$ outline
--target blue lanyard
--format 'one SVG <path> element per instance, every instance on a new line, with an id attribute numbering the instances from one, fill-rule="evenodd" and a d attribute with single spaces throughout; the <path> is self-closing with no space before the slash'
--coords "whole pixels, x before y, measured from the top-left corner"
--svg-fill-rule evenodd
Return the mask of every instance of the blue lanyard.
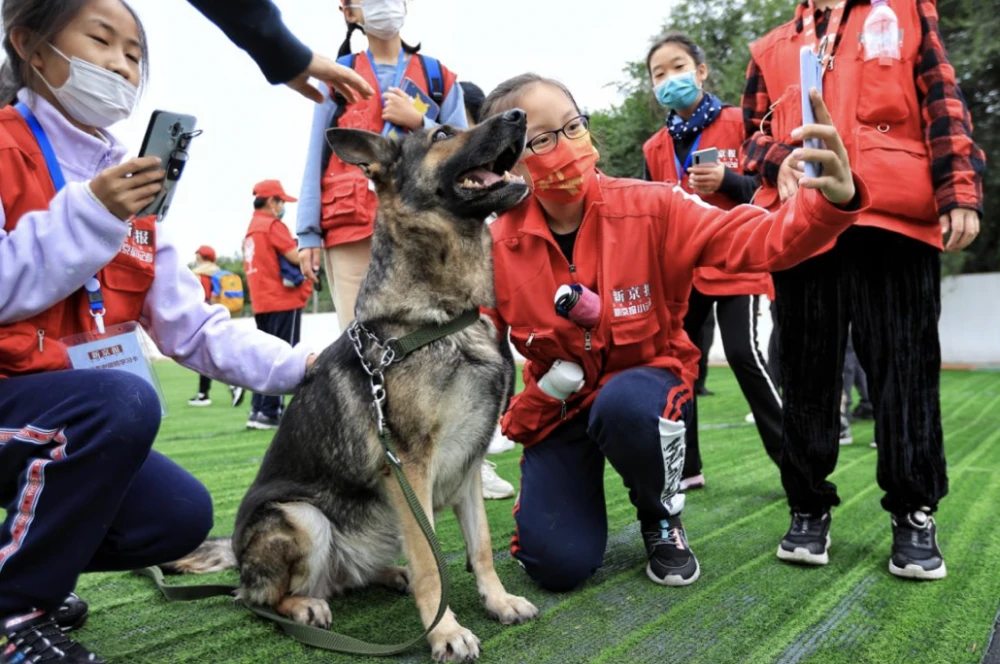
<path id="1" fill-rule="evenodd" d="M 674 158 L 676 170 L 677 171 L 678 183 L 683 179 L 692 163 L 694 153 L 698 150 L 703 134 L 699 133 L 686 157 L 685 162 L 682 169 L 680 161 L 677 156 L 675 148 L 674 153 Z"/>
<path id="2" fill-rule="evenodd" d="M 66 181 L 53 148 L 47 134 L 30 109 L 24 103 L 19 101 L 15 104 L 15 108 L 26 121 L 41 151 L 54 187 L 57 193 L 65 187 Z M 104 334 L 104 327 L 103 318 L 106 312 L 99 280 L 96 275 L 85 284 L 84 288 L 88 296 L 90 312 L 94 319 L 99 333 Z"/>
<path id="3" fill-rule="evenodd" d="M 401 48 L 399 54 L 395 72 L 393 79 L 392 87 L 399 88 L 407 68 L 406 55 L 405 51 Z M 381 90 L 375 60 L 369 48 L 366 53 L 372 70 L 375 75 L 376 91 L 380 100 L 382 100 L 383 91 Z M 393 125 L 388 121 L 384 123 L 382 131 L 383 136 L 388 135 Z"/>

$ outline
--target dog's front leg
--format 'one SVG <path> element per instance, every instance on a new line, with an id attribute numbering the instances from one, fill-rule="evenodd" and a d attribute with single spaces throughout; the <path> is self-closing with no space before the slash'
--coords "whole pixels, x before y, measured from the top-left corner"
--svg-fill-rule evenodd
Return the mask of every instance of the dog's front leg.
<path id="1" fill-rule="evenodd" d="M 441 597 L 441 581 L 433 553 L 408 505 L 402 491 L 394 477 L 386 477 L 387 486 L 400 520 L 405 553 L 411 573 L 411 585 L 424 627 L 429 626 L 436 615 Z M 468 661 L 477 659 L 480 651 L 480 640 L 470 631 L 459 624 L 449 607 L 438 624 L 428 635 L 433 657 L 436 661 Z M 432 498 L 432 484 L 425 466 L 409 463 L 403 458 L 403 469 L 432 527 L 434 522 Z"/>
<path id="2" fill-rule="evenodd" d="M 505 625 L 519 624 L 537 617 L 539 613 L 537 608 L 525 598 L 507 593 L 495 570 L 491 539 L 482 491 L 482 480 L 477 468 L 463 490 L 461 499 L 455 507 L 455 512 L 464 536 L 469 561 L 476 578 L 478 591 L 488 613 Z"/>

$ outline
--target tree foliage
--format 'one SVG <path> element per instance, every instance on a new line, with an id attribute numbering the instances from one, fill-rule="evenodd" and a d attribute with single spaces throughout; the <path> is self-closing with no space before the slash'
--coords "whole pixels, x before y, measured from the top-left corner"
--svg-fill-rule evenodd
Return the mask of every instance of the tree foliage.
<path id="1" fill-rule="evenodd" d="M 946 256 L 945 272 L 979 272 L 1000 270 L 1000 224 L 996 223 L 1000 190 L 1000 42 L 1000 0 L 939 0 L 940 28 L 975 123 L 975 139 L 987 154 L 988 169 L 984 185 L 985 209 L 980 237 L 963 254 Z M 788 0 L 690 0 L 675 5 L 667 22 L 650 39 L 650 45 L 666 31 L 677 30 L 687 34 L 705 49 L 710 70 L 708 88 L 726 103 L 739 105 L 749 58 L 748 44 L 791 18 L 794 4 Z M 663 125 L 664 113 L 653 100 L 645 61 L 626 63 L 618 87 L 624 99 L 621 104 L 591 113 L 592 126 L 602 157 L 600 166 L 608 174 L 620 177 L 642 177 L 642 144 Z"/>

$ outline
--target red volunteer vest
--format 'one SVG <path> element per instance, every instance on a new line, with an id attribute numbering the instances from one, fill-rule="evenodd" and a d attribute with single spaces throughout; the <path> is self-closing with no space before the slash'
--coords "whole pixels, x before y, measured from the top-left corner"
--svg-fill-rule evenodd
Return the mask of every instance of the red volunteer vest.
<path id="1" fill-rule="evenodd" d="M 61 338 L 95 330 L 86 294 L 82 288 L 69 297 L 27 320 L 0 326 L 0 377 L 67 369 L 70 365 Z M 47 209 L 56 192 L 40 149 L 27 124 L 12 105 L 0 110 L 0 193 L 6 217 L 5 230 L 9 233 L 15 231 L 19 221 L 26 213 Z M 98 273 L 106 310 L 105 321 L 106 326 L 138 320 L 154 275 L 155 243 L 155 217 L 133 220 L 130 233 L 115 258 Z M 60 266 L 48 266 L 49 270 L 58 271 Z"/>
<path id="2" fill-rule="evenodd" d="M 739 172 L 739 150 L 745 138 L 745 129 L 741 110 L 735 107 L 728 106 L 723 108 L 718 118 L 703 130 L 699 149 L 718 148 L 720 163 L 732 170 Z M 725 296 L 771 294 L 773 290 L 771 278 L 768 274 L 752 273 L 730 274 L 714 268 L 697 268 L 694 273 L 694 286 L 703 294 L 715 296 Z M 651 137 L 642 147 L 651 178 L 656 181 L 675 183 L 678 178 L 673 140 L 665 126 Z M 725 210 L 731 209 L 738 204 L 723 194 L 702 195 L 690 187 L 689 176 L 686 172 L 679 185 L 687 191 L 699 196 L 708 203 Z"/>
<path id="3" fill-rule="evenodd" d="M 243 245 L 245 270 L 253 313 L 258 314 L 297 310 L 303 308 L 312 292 L 311 283 L 307 278 L 300 287 L 292 288 L 284 286 L 281 276 L 277 249 L 273 244 L 270 237 L 272 224 L 283 224 L 275 215 L 262 210 L 254 211 Z"/>
<path id="4" fill-rule="evenodd" d="M 377 211 L 377 195 L 369 188 L 369 181 L 358 167 L 344 163 L 335 155 L 331 155 L 329 163 L 321 179 L 321 215 L 320 222 L 326 247 L 363 240 L 372 235 Z M 338 127 L 364 130 L 381 133 L 385 122 L 382 117 L 383 101 L 380 96 L 374 95 L 368 99 L 363 99 L 348 105 L 338 122 Z M 426 94 L 430 95 L 422 62 L 416 55 L 410 57 L 404 76 L 412 81 Z M 375 71 L 365 52 L 356 55 L 354 68 L 377 92 L 380 87 Z M 443 89 L 446 97 L 456 81 L 456 76 L 442 65 Z"/>
<path id="5" fill-rule="evenodd" d="M 878 60 L 865 62 L 861 38 L 864 22 L 872 6 L 863 2 L 849 3 L 843 33 L 823 82 L 824 98 L 847 149 L 852 168 L 868 184 L 872 199 L 871 208 L 862 214 L 856 225 L 878 227 L 905 235 L 942 249 L 942 242 L 931 174 L 931 159 L 928 153 L 914 72 L 922 37 L 921 21 L 914 1 L 895 1 L 890 3 L 898 18 L 903 37 L 900 61 L 884 67 Z M 770 124 L 772 136 L 779 142 L 793 144 L 789 132 L 802 124 L 798 60 L 800 49 L 805 43 L 792 20 L 751 45 L 752 56 L 761 69 L 767 90 L 779 95 L 773 104 Z M 774 210 L 780 204 L 777 189 L 764 184 L 754 203 Z M 809 10 L 799 6 L 797 15 Z"/>

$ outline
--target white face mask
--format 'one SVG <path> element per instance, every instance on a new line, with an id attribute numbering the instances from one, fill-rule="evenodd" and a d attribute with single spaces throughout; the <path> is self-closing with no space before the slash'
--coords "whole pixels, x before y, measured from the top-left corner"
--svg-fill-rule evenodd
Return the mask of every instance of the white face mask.
<path id="1" fill-rule="evenodd" d="M 103 129 L 130 116 L 135 108 L 139 89 L 121 76 L 87 61 L 76 57 L 68 57 L 55 47 L 50 45 L 53 50 L 69 62 L 69 77 L 61 87 L 55 88 L 35 69 L 59 103 L 72 118 L 84 125 Z"/>
<path id="2" fill-rule="evenodd" d="M 406 5 L 405 0 L 362 0 L 362 8 L 364 15 L 364 29 L 366 34 L 380 39 L 387 40 L 399 33 L 404 23 L 406 12 Z"/>

